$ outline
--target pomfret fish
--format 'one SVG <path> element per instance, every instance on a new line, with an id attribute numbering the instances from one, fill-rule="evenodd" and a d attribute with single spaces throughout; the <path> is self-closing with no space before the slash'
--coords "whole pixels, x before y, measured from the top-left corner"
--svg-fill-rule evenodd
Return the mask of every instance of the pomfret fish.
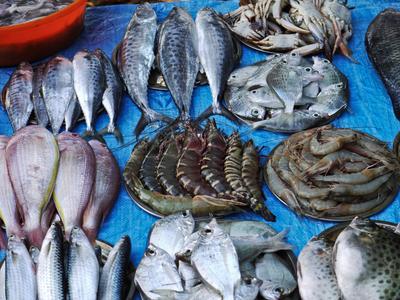
<path id="1" fill-rule="evenodd" d="M 191 289 L 197 285 L 201 283 L 201 278 L 198 272 L 188 263 L 181 260 L 179 260 L 178 265 L 178 271 L 184 283 L 184 287 L 185 291 L 187 291 Z"/>
<path id="2" fill-rule="evenodd" d="M 257 278 L 247 276 L 243 278 L 242 277 L 241 283 L 235 294 L 235 300 L 254 300 L 257 298 L 262 281 Z"/>
<path id="3" fill-rule="evenodd" d="M 225 98 L 227 103 L 227 107 L 233 112 L 242 117 L 248 119 L 259 121 L 264 119 L 267 113 L 267 109 L 261 105 L 256 101 L 252 102 L 248 101 L 247 96 L 251 94 L 247 90 L 241 91 L 237 88 L 232 87 L 226 90 L 225 94 Z"/>
<path id="4" fill-rule="evenodd" d="M 64 57 L 60 56 L 56 56 L 47 63 L 44 72 L 42 86 L 43 97 L 53 133 L 57 134 L 61 127 L 69 104 L 74 94 L 74 88 L 73 69 L 71 61 Z"/>
<path id="5" fill-rule="evenodd" d="M 346 89 L 348 84 L 347 79 L 329 60 L 320 57 L 312 56 L 313 62 L 312 68 L 317 71 L 322 77 L 322 79 L 318 81 L 321 90 L 324 90 L 325 88 L 335 84 L 342 84 L 344 89 Z"/>
<path id="6" fill-rule="evenodd" d="M 225 220 L 220 222 L 219 221 L 219 226 L 227 233 L 233 238 L 240 237 L 257 237 L 262 235 L 267 236 L 273 236 L 277 234 L 275 230 L 264 222 L 257 221 L 243 220 Z"/>
<path id="7" fill-rule="evenodd" d="M 35 125 L 31 125 L 20 130 L 11 138 L 7 145 L 5 156 L 6 157 L 7 167 L 10 178 L 24 222 L 24 230 L 31 245 L 40 247 L 44 236 L 41 229 L 41 215 L 51 196 L 57 175 L 59 160 L 59 150 L 57 142 L 52 134 L 46 129 L 40 126 Z"/>
<path id="8" fill-rule="evenodd" d="M 168 87 L 175 102 L 181 113 L 181 119 L 185 120 L 190 118 L 190 108 L 193 89 L 199 69 L 199 60 L 196 54 L 195 46 L 196 40 L 196 30 L 194 22 L 190 15 L 183 9 L 178 7 L 174 7 L 160 27 L 158 45 L 158 63 L 164 78 L 165 82 Z"/>
<path id="9" fill-rule="evenodd" d="M 33 107 L 31 99 L 33 88 L 33 70 L 31 65 L 27 62 L 22 62 L 16 68 L 3 90 L 3 105 L 6 110 L 14 131 L 15 132 L 21 128 L 26 126 L 30 117 Z"/>
<path id="10" fill-rule="evenodd" d="M 326 113 L 330 116 L 347 107 L 347 92 L 342 83 L 337 83 L 339 84 L 334 84 L 329 86 L 325 88 L 318 94 L 317 98 L 317 102 L 313 104 L 309 108 L 309 110 L 314 111 L 318 111 Z"/>
<path id="11" fill-rule="evenodd" d="M 43 63 L 34 68 L 33 80 L 32 99 L 33 107 L 36 119 L 37 119 L 38 125 L 45 127 L 49 124 L 49 119 L 46 107 L 41 90 L 44 73 L 46 66 L 47 65 Z"/>
<path id="12" fill-rule="evenodd" d="M 400 236 L 391 230 L 380 227 L 370 220 L 357 217 L 339 234 L 336 240 L 333 251 L 333 264 L 339 288 L 344 300 L 356 300 L 361 299 L 365 300 L 380 299 L 388 300 L 400 298 L 400 269 L 396 266 L 400 265 Z"/>
<path id="13" fill-rule="evenodd" d="M 179 251 L 175 253 L 175 257 L 180 260 L 187 262 L 190 262 L 190 257 L 192 253 L 192 251 L 199 241 L 200 239 L 200 230 L 194 232 L 185 238 L 184 242 Z M 206 225 L 208 224 L 204 224 L 203 227 Z"/>
<path id="14" fill-rule="evenodd" d="M 78 120 L 82 113 L 82 110 L 76 95 L 74 91 L 74 94 L 69 104 L 65 113 L 64 122 L 65 120 L 65 130 L 67 131 L 71 131 L 75 126 L 78 121 Z"/>

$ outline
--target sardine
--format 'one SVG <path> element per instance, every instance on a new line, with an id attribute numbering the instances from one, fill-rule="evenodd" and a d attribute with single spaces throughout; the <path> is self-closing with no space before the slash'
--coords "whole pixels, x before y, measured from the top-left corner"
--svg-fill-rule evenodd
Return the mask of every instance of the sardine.
<path id="1" fill-rule="evenodd" d="M 123 290 L 126 283 L 128 267 L 129 265 L 131 244 L 129 236 L 123 236 L 113 248 L 109 254 L 106 263 L 102 269 L 99 283 L 98 300 L 114 300 L 123 299 Z"/>
<path id="2" fill-rule="evenodd" d="M 40 247 L 44 236 L 41 229 L 41 215 L 51 196 L 56 179 L 59 162 L 59 151 L 57 142 L 52 134 L 46 129 L 40 126 L 32 125 L 20 130 L 12 137 L 8 143 L 6 150 L 6 159 L 8 171 L 10 178 L 24 222 L 24 230 L 30 243 L 35 246 Z"/>
<path id="3" fill-rule="evenodd" d="M 237 118 L 220 103 L 224 92 L 226 83 L 235 65 L 235 46 L 231 32 L 227 25 L 223 20 L 215 11 L 210 8 L 203 8 L 198 12 L 196 17 L 197 49 L 199 58 L 202 66 L 205 72 L 210 86 L 212 97 L 212 106 L 208 107 L 198 118 L 198 122 L 213 114 L 221 114 L 230 119 L 236 122 Z"/>
<path id="4" fill-rule="evenodd" d="M 32 97 L 33 108 L 38 125 L 42 125 L 40 126 L 45 127 L 49 124 L 49 119 L 46 107 L 41 90 L 44 73 L 46 66 L 47 65 L 43 63 L 34 68 L 33 78 L 33 82 Z"/>
<path id="5" fill-rule="evenodd" d="M 71 231 L 74 226 L 80 227 L 82 223 L 84 211 L 88 204 L 95 179 L 96 171 L 96 161 L 94 153 L 90 145 L 77 134 L 66 132 L 62 132 L 57 138 L 60 150 L 60 162 L 53 197 L 58 212 L 63 224 L 67 240 Z"/>
<path id="6" fill-rule="evenodd" d="M 74 91 L 74 94 L 69 104 L 65 113 L 64 122 L 65 120 L 65 130 L 67 131 L 71 131 L 76 125 L 82 113 L 82 110 L 76 95 Z"/>
<path id="7" fill-rule="evenodd" d="M 74 94 L 74 88 L 73 69 L 71 61 L 64 57 L 60 56 L 56 56 L 48 62 L 44 71 L 42 86 L 42 91 L 45 104 L 52 130 L 54 134 L 58 133 L 62 125 L 67 108 Z"/>
<path id="8" fill-rule="evenodd" d="M 21 128 L 26 126 L 32 112 L 33 108 L 32 100 L 31 100 L 33 88 L 33 70 L 31 65 L 26 62 L 21 62 L 11 76 L 3 91 L 3 105 L 6 110 L 14 131 L 15 132 Z"/>
<path id="9" fill-rule="evenodd" d="M 73 62 L 73 70 L 74 86 L 76 94 L 84 115 L 86 123 L 86 135 L 94 135 L 94 124 L 97 112 L 101 104 L 105 86 L 105 76 L 102 65 L 98 57 L 87 50 L 81 50 L 74 55 Z"/>
<path id="10" fill-rule="evenodd" d="M 182 247 L 186 238 L 191 235 L 194 229 L 194 220 L 189 210 L 184 212 L 174 214 L 163 218 L 155 222 L 151 231 L 150 235 L 149 242 L 155 246 L 164 250 L 174 259 L 175 255 Z"/>
<path id="11" fill-rule="evenodd" d="M 369 58 L 378 72 L 383 81 L 385 86 L 392 101 L 393 108 L 397 119 L 400 119 L 400 54 L 398 46 L 400 43 L 400 32 L 398 29 L 400 25 L 400 11 L 390 8 L 378 14 L 376 18 L 372 21 L 367 30 L 365 39 L 366 47 Z"/>
<path id="12" fill-rule="evenodd" d="M 190 119 L 190 110 L 192 94 L 195 82 L 199 69 L 199 60 L 196 54 L 195 46 L 196 40 L 196 30 L 194 22 L 191 16 L 183 9 L 178 7 L 174 7 L 160 27 L 158 45 L 158 64 L 160 68 L 167 86 L 181 114 L 181 119 L 184 120 Z"/>
<path id="13" fill-rule="evenodd" d="M 66 282 L 64 266 L 64 247 L 62 230 L 59 223 L 53 223 L 47 233 L 43 242 L 38 259 L 37 270 L 38 298 L 40 300 L 59 300 L 66 299 L 65 295 L 67 286 L 66 287 Z"/>
<path id="14" fill-rule="evenodd" d="M 5 261 L 5 271 L 6 293 L 6 299 L 19 300 L 37 300 L 37 287 L 35 269 L 34 264 L 27 249 L 22 240 L 14 236 L 9 236 L 8 245 Z"/>
<path id="15" fill-rule="evenodd" d="M 93 247 L 91 243 L 79 227 L 73 227 L 71 231 L 68 251 L 67 266 L 67 272 L 68 288 L 67 299 L 74 300 L 96 300 L 99 280 L 99 265 L 97 257 Z"/>
<path id="16" fill-rule="evenodd" d="M 90 240 L 94 242 L 97 236 L 97 233 L 101 224 L 114 204 L 114 203 L 117 198 L 120 186 L 120 173 L 118 164 L 113 155 L 106 145 L 96 140 L 90 140 L 89 144 L 93 150 L 96 161 L 96 170 L 95 181 L 90 200 L 85 210 L 83 220 L 83 229 Z"/>
<path id="17" fill-rule="evenodd" d="M 10 138 L 5 136 L 0 136 L 0 178 L 2 178 L 2 182 L 0 186 L 0 216 L 6 228 L 7 236 L 14 235 L 22 238 L 23 234 L 20 223 L 21 219 L 18 210 L 16 197 L 9 177 L 8 172 L 5 155 L 7 144 Z"/>
<path id="18" fill-rule="evenodd" d="M 160 120 L 169 123 L 171 119 L 157 112 L 150 108 L 148 100 L 147 90 L 149 74 L 154 62 L 154 46 L 157 28 L 157 16 L 150 4 L 146 3 L 137 7 L 136 11 L 128 25 L 126 32 L 118 52 L 118 69 L 125 84 L 128 92 L 132 100 L 138 107 L 141 111 L 142 115 L 135 129 L 136 136 L 138 136 L 148 124 Z"/>

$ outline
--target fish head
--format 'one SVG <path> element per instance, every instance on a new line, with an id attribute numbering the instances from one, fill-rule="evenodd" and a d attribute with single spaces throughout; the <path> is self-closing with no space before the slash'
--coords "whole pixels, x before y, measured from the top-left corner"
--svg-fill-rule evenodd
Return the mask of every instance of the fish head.
<path id="1" fill-rule="evenodd" d="M 204 18 L 209 20 L 214 19 L 217 15 L 217 14 L 214 9 L 213 9 L 209 7 L 204 7 L 206 8 L 202 8 L 197 14 L 196 19 L 199 18 Z"/>
<path id="2" fill-rule="evenodd" d="M 215 238 L 219 236 L 226 235 L 226 234 L 223 230 L 218 224 L 215 218 L 213 218 L 210 222 L 201 229 L 200 234 L 202 240 L 212 240 Z"/>
<path id="3" fill-rule="evenodd" d="M 177 259 L 186 262 L 190 262 L 190 258 L 193 250 L 197 244 L 199 240 L 199 231 L 196 231 L 186 238 L 183 247 L 175 255 Z"/>
<path id="4" fill-rule="evenodd" d="M 71 231 L 70 236 L 70 244 L 75 245 L 79 243 L 81 241 L 87 238 L 85 234 L 82 229 L 77 226 L 74 226 Z"/>
<path id="5" fill-rule="evenodd" d="M 279 283 L 269 280 L 263 280 L 263 282 L 259 289 L 259 291 L 263 298 L 269 300 L 278 300 L 283 298 L 283 296 L 287 294 L 287 292 L 284 287 L 282 287 Z"/>
<path id="6" fill-rule="evenodd" d="M 10 235 L 8 239 L 7 248 L 7 252 L 14 255 L 19 255 L 26 251 L 26 248 L 24 243 L 23 240 L 18 237 L 14 235 Z"/>
<path id="7" fill-rule="evenodd" d="M 150 4 L 146 2 L 146 3 L 139 5 L 136 10 L 135 14 L 137 21 L 152 21 L 157 18 L 155 12 Z"/>
<path id="8" fill-rule="evenodd" d="M 313 58 L 312 56 L 313 63 L 312 68 L 322 74 L 326 73 L 328 71 L 332 70 L 332 64 L 328 59 L 319 57 L 318 56 L 314 56 Z"/>
<path id="9" fill-rule="evenodd" d="M 241 283 L 239 289 L 241 295 L 243 299 L 255 299 L 259 293 L 259 289 L 263 282 L 263 281 L 255 277 L 249 276 L 247 275 L 242 278 Z"/>
<path id="10" fill-rule="evenodd" d="M 178 225 L 182 231 L 183 232 L 188 235 L 192 233 L 194 229 L 195 223 L 194 219 L 190 211 L 188 210 L 179 213 Z"/>
<path id="11" fill-rule="evenodd" d="M 307 66 L 302 68 L 302 76 L 303 84 L 306 85 L 312 82 L 323 80 L 324 76 L 316 70 L 311 67 Z"/>
<path id="12" fill-rule="evenodd" d="M 262 89 L 248 91 L 246 89 L 239 90 L 235 88 L 233 89 L 228 89 L 225 95 L 225 99 L 227 103 L 228 108 L 235 114 L 239 116 L 244 118 L 258 121 L 264 119 L 267 113 L 266 108 L 250 100 L 255 100 L 253 101 L 266 100 L 263 98 L 265 94 Z"/>

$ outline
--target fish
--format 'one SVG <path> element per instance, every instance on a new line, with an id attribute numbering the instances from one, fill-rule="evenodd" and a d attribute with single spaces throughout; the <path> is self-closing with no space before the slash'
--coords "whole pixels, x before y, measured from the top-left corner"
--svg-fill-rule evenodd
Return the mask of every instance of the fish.
<path id="1" fill-rule="evenodd" d="M 18 211 L 17 204 L 17 200 L 8 173 L 7 165 L 5 156 L 6 148 L 10 138 L 5 136 L 0 136 L 0 178 L 2 178 L 2 182 L 0 186 L 0 216 L 5 226 L 6 230 L 7 236 L 13 235 L 17 236 L 21 238 L 24 236 L 21 226 L 21 219 Z"/>
<path id="2" fill-rule="evenodd" d="M 40 248 L 44 236 L 41 227 L 41 215 L 49 200 L 53 191 L 56 179 L 59 162 L 59 150 L 57 142 L 52 134 L 46 129 L 37 125 L 31 125 L 19 130 L 9 141 L 7 145 L 5 154 L 8 172 L 17 200 L 18 205 L 24 224 L 23 229 L 31 245 L 36 246 Z"/>
<path id="3" fill-rule="evenodd" d="M 235 300 L 256 300 L 259 293 L 259 289 L 261 285 L 262 281 L 257 278 L 253 277 L 245 276 L 247 277 L 242 278 L 241 283 L 235 294 Z"/>
<path id="4" fill-rule="evenodd" d="M 333 84 L 320 91 L 316 98 L 317 102 L 311 105 L 308 109 L 311 111 L 317 111 L 321 112 L 326 113 L 331 116 L 346 108 L 347 106 L 347 100 L 348 98 L 347 91 L 344 87 L 341 83 L 338 84 Z"/>
<path id="5" fill-rule="evenodd" d="M 196 29 L 195 24 L 191 16 L 183 9 L 178 7 L 174 7 L 162 24 L 159 30 L 158 49 L 157 57 L 159 66 L 163 75 L 164 80 L 171 94 L 173 99 L 180 111 L 182 120 L 190 120 L 190 110 L 192 94 L 195 82 L 199 69 L 199 60 L 196 51 Z"/>
<path id="6" fill-rule="evenodd" d="M 109 254 L 106 263 L 102 269 L 99 282 L 98 299 L 101 300 L 112 300 L 123 299 L 123 293 L 126 282 L 130 257 L 131 244 L 129 236 L 123 236 L 113 248 Z"/>
<path id="7" fill-rule="evenodd" d="M 355 217 L 350 224 L 340 233 L 335 242 L 333 249 L 332 259 L 339 289 L 344 300 L 350 299 L 355 300 L 361 299 L 365 300 L 380 299 L 396 299 L 400 298 L 400 271 L 397 267 L 400 263 L 400 236 L 393 231 L 379 226 L 371 220 L 359 217 Z"/>
<path id="8" fill-rule="evenodd" d="M 20 63 L 12 74 L 9 80 L 3 90 L 3 98 L 2 96 L 3 106 L 6 110 L 14 132 L 26 126 L 28 122 L 33 109 L 32 99 L 33 83 L 33 70 L 31 65 L 27 62 Z"/>
<path id="9" fill-rule="evenodd" d="M 202 283 L 201 278 L 197 271 L 191 265 L 191 264 L 181 260 L 179 260 L 178 263 L 178 271 L 184 283 L 184 287 L 185 291 L 191 290 L 194 287 L 201 283 Z"/>
<path id="10" fill-rule="evenodd" d="M 183 292 L 183 285 L 173 258 L 164 250 L 153 245 L 149 244 L 142 259 L 139 264 L 136 270 L 134 280 L 135 284 L 138 288 L 142 296 L 148 299 L 166 299 L 152 291 L 167 290 L 174 292 Z"/>
<path id="11" fill-rule="evenodd" d="M 77 134 L 66 132 L 62 132 L 57 138 L 60 150 L 60 160 L 56 183 L 53 194 L 53 198 L 64 227 L 66 239 L 69 239 L 70 232 L 74 226 L 82 227 L 83 214 L 89 202 L 96 175 L 96 160 L 95 155 L 90 145 Z"/>
<path id="12" fill-rule="evenodd" d="M 44 71 L 42 85 L 42 93 L 52 130 L 54 134 L 58 133 L 61 127 L 69 104 L 74 94 L 74 87 L 73 66 L 70 60 L 61 56 L 56 56 L 47 63 Z M 78 76 L 75 81 L 79 80 Z"/>
<path id="13" fill-rule="evenodd" d="M 49 123 L 49 119 L 45 104 L 41 90 L 44 73 L 46 66 L 45 62 L 37 66 L 33 69 L 34 73 L 33 72 L 32 87 L 32 94 L 31 98 L 32 100 L 33 108 L 38 125 L 40 125 L 43 127 L 47 127 L 48 123 Z"/>
<path id="14" fill-rule="evenodd" d="M 67 280 L 68 284 L 67 299 L 74 300 L 96 300 L 97 298 L 98 285 L 99 281 L 99 265 L 97 256 L 91 243 L 83 232 L 83 230 L 78 227 L 74 226 L 71 231 L 68 249 L 67 266 Z"/>
<path id="15" fill-rule="evenodd" d="M 82 227 L 89 239 L 93 242 L 95 242 L 99 228 L 101 224 L 116 201 L 119 191 L 121 179 L 120 178 L 119 166 L 113 155 L 106 145 L 97 140 L 88 141 L 94 153 L 96 162 L 95 180 L 90 200 L 84 212 L 83 221 L 83 225 Z"/>
<path id="16" fill-rule="evenodd" d="M 200 230 L 194 232 L 188 236 L 184 239 L 184 242 L 179 251 L 175 253 L 175 256 L 178 260 L 191 263 L 190 262 L 190 257 L 194 248 L 198 243 L 200 239 Z M 207 223 L 203 225 L 203 227 L 207 225 L 209 223 Z"/>
<path id="17" fill-rule="evenodd" d="M 302 299 L 318 300 L 322 299 L 331 300 L 337 300 L 341 299 L 341 293 L 339 289 L 332 264 L 333 242 L 323 238 L 313 237 L 300 252 L 297 264 L 297 276 L 299 291 Z"/>
<path id="18" fill-rule="evenodd" d="M 193 249 L 191 257 L 191 263 L 199 273 L 205 283 L 217 291 L 222 296 L 224 300 L 234 300 L 235 290 L 239 287 L 241 276 L 239 266 L 238 255 L 233 243 L 230 238 L 218 225 L 216 220 L 212 219 L 210 223 L 201 230 L 199 243 Z"/>
<path id="19" fill-rule="evenodd" d="M 109 117 L 109 123 L 107 127 L 107 132 L 114 134 L 119 141 L 123 141 L 122 135 L 115 123 L 118 117 L 120 109 L 122 99 L 123 91 L 123 85 L 119 76 L 118 71 L 106 54 L 100 49 L 96 49 L 94 53 L 99 59 L 102 65 L 105 77 L 105 88 L 102 99 L 102 104 L 106 111 Z"/>
<path id="20" fill-rule="evenodd" d="M 291 294 L 295 290 L 297 286 L 297 282 L 294 276 L 291 271 L 286 264 L 278 254 L 274 253 L 266 253 L 257 258 L 255 262 L 255 269 L 256 277 L 262 281 L 262 285 L 260 287 L 260 294 L 266 299 L 280 299 L 285 297 Z"/>
<path id="21" fill-rule="evenodd" d="M 74 88 L 80 105 L 82 109 L 86 124 L 86 130 L 85 135 L 91 136 L 94 135 L 94 125 L 96 113 L 101 105 L 106 82 L 105 76 L 101 62 L 97 56 L 87 50 L 81 50 L 75 54 L 72 62 L 73 68 Z"/>
<path id="22" fill-rule="evenodd" d="M 213 114 L 221 114 L 233 121 L 237 121 L 236 117 L 219 102 L 222 99 L 226 83 L 235 65 L 235 44 L 230 30 L 221 17 L 211 8 L 202 8 L 197 14 L 195 22 L 197 38 L 197 50 L 200 62 L 204 70 L 208 80 L 212 96 L 212 105 L 203 112 L 197 119 L 198 122 Z"/>
<path id="23" fill-rule="evenodd" d="M 258 237 L 262 235 L 271 237 L 277 234 L 277 233 L 274 229 L 264 222 L 247 220 L 224 220 L 219 222 L 219 226 L 227 233 L 233 238 L 240 237 Z M 200 223 L 200 226 L 204 225 L 206 223 Z"/>
<path id="24" fill-rule="evenodd" d="M 64 119 L 65 125 L 65 130 L 70 132 L 76 125 L 82 113 L 82 110 L 76 95 L 75 92 L 69 104 L 65 113 Z"/>
<path id="25" fill-rule="evenodd" d="M 189 211 L 183 211 L 185 212 L 173 214 L 158 220 L 154 224 L 150 234 L 149 243 L 150 243 L 166 251 L 170 256 L 174 258 L 176 253 L 181 249 L 183 245 L 186 238 L 193 233 L 195 223 L 193 217 Z"/>
<path id="26" fill-rule="evenodd" d="M 60 223 L 53 223 L 49 229 L 46 235 L 39 253 L 37 268 L 38 300 L 57 299 L 66 299 L 65 295 L 67 290 L 66 281 L 66 274 L 64 268 L 64 250 L 63 235 Z"/>
<path id="27" fill-rule="evenodd" d="M 15 236 L 10 236 L 8 242 L 5 260 L 5 280 L 6 284 L 5 289 L 6 295 L 6 299 L 21 300 L 37 300 L 37 284 L 34 264 L 26 247 L 22 240 Z"/>
<path id="28" fill-rule="evenodd" d="M 387 8 L 378 14 L 368 27 L 365 38 L 366 49 L 370 60 L 377 71 L 383 82 L 391 99 L 394 112 L 397 119 L 400 119 L 400 79 L 398 78 L 400 71 L 399 67 L 400 59 L 400 54 L 397 46 L 400 42 L 400 33 L 398 30 L 400 23 L 400 11 L 391 8 Z"/>
<path id="29" fill-rule="evenodd" d="M 117 57 L 117 66 L 123 81 L 132 100 L 138 107 L 142 113 L 141 117 L 135 129 L 135 135 L 138 136 L 148 124 L 152 123 L 159 120 L 168 123 L 172 122 L 172 119 L 157 112 L 150 108 L 147 95 L 149 75 L 155 58 L 154 51 L 154 47 L 157 28 L 157 16 L 150 4 L 146 3 L 138 6 L 128 25 L 126 32 L 120 46 Z"/>
<path id="30" fill-rule="evenodd" d="M 318 72 L 322 77 L 318 82 L 320 89 L 323 90 L 328 87 L 338 84 L 342 84 L 343 89 L 347 89 L 348 81 L 345 75 L 343 74 L 328 60 L 317 56 L 312 57 L 313 62 L 312 69 Z"/>

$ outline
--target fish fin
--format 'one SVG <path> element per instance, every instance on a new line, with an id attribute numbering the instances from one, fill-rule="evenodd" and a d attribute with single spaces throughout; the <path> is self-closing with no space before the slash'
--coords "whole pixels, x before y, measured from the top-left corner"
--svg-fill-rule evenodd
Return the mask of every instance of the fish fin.
<path id="1" fill-rule="evenodd" d="M 27 238 L 30 244 L 30 245 L 35 246 L 40 248 L 42 244 L 44 237 L 44 235 L 40 226 L 39 227 L 32 230 L 26 233 Z"/>
<path id="2" fill-rule="evenodd" d="M 159 113 L 153 110 L 149 110 L 146 112 L 145 110 L 142 114 L 141 117 L 138 122 L 134 131 L 135 136 L 138 137 L 143 130 L 150 124 L 157 121 L 161 121 L 167 123 L 172 123 L 173 119 L 169 117 Z"/>
<path id="3" fill-rule="evenodd" d="M 262 243 L 265 248 L 264 247 L 264 252 L 269 253 L 278 251 L 283 250 L 292 250 L 293 246 L 288 243 L 284 240 L 286 237 L 289 229 L 285 229 L 273 236 L 270 236 L 270 233 L 265 233 L 261 235 L 266 239 L 262 241 Z"/>
<path id="4" fill-rule="evenodd" d="M 206 110 L 201 113 L 199 117 L 195 120 L 195 124 L 199 124 L 204 120 L 213 115 L 222 115 L 236 124 L 239 124 L 239 121 L 237 117 L 224 106 L 220 104 L 217 110 L 214 106 L 210 105 Z"/>
<path id="5" fill-rule="evenodd" d="M 262 216 L 265 220 L 273 222 L 277 221 L 275 216 L 265 205 L 264 201 L 262 200 L 260 201 L 254 198 L 250 199 L 250 208 L 256 213 Z"/>

